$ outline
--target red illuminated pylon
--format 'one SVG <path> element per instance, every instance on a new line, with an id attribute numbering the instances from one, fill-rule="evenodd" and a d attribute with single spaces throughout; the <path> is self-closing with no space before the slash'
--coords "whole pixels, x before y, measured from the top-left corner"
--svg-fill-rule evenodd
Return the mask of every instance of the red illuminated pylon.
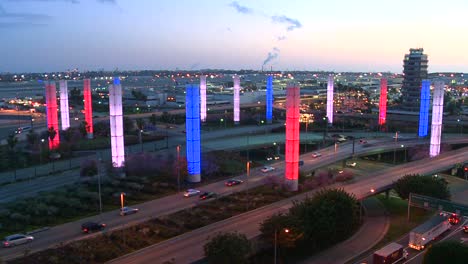
<path id="1" fill-rule="evenodd" d="M 291 191 L 298 191 L 299 161 L 299 117 L 300 113 L 299 109 L 300 105 L 300 87 L 296 84 L 289 84 L 287 88 L 286 107 L 286 134 L 285 157 L 285 161 L 286 165 L 285 170 L 285 176 L 286 182 Z"/>

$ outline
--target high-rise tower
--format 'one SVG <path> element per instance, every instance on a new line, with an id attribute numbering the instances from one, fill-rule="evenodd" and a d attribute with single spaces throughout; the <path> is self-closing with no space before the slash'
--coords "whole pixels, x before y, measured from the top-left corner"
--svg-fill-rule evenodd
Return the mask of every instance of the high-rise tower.
<path id="1" fill-rule="evenodd" d="M 422 80 L 427 79 L 428 71 L 428 59 L 427 55 L 423 53 L 424 49 L 420 48 L 418 49 L 410 49 L 410 53 L 405 55 L 403 63 L 403 71 L 404 77 L 401 90 L 402 96 L 402 100 L 401 109 L 407 111 L 418 112 L 420 107 L 420 103 L 419 103 Z"/>

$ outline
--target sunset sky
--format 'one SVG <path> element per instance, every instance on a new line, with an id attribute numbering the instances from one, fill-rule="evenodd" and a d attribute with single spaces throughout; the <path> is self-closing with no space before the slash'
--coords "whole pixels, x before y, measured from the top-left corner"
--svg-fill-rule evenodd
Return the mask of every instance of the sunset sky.
<path id="1" fill-rule="evenodd" d="M 259 69 L 263 67 L 285 70 L 382 71 L 401 72 L 404 54 L 411 48 L 423 47 L 429 58 L 429 72 L 448 71 L 468 72 L 468 0 L 437 1 L 433 0 L 357 0 L 353 1 L 341 0 L 316 1 L 312 0 L 247 0 L 237 1 L 209 0 L 0 0 L 0 72 L 34 72 L 59 71 L 76 68 L 81 70 L 146 69 L 184 69 L 193 70 L 210 68 L 227 69 Z"/>

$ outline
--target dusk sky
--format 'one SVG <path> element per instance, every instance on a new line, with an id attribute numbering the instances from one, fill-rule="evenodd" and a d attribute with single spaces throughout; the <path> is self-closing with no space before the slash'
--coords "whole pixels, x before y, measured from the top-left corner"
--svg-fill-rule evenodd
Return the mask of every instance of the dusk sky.
<path id="1" fill-rule="evenodd" d="M 237 1 L 209 0 L 0 0 L 0 72 L 32 72 L 59 71 L 76 68 L 80 70 L 113 69 L 131 70 L 146 69 L 184 69 L 193 70 L 210 68 L 225 69 L 252 69 L 271 68 L 281 70 L 384 71 L 401 72 L 404 54 L 411 48 L 423 47 L 429 58 L 429 72 L 446 71 L 468 72 L 468 0 L 437 1 L 433 0 L 356 0 L 352 1 L 342 0 L 315 1 L 309 0 L 247 0 Z"/>

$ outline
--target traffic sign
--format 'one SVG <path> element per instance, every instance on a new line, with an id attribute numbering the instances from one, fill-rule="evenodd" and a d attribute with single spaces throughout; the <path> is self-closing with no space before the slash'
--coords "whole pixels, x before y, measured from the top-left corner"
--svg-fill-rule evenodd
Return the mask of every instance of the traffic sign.
<path id="1" fill-rule="evenodd" d="M 409 206 L 413 206 L 426 209 L 432 209 L 454 213 L 459 215 L 468 217 L 468 205 L 453 202 L 446 200 L 439 199 L 427 196 L 416 194 L 411 193 L 409 200 Z"/>

